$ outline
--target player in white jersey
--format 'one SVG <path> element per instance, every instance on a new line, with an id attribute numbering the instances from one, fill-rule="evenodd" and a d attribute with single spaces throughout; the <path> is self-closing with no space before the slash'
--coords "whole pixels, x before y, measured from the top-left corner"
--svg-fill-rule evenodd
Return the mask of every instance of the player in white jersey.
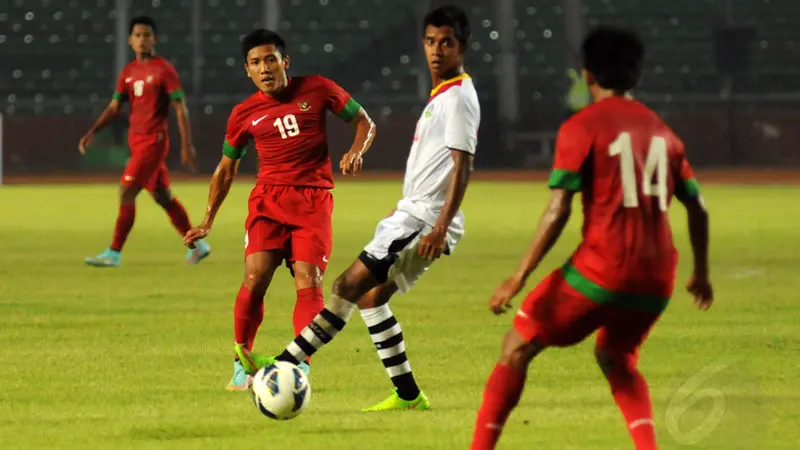
<path id="1" fill-rule="evenodd" d="M 433 261 L 452 252 L 464 233 L 464 219 L 460 206 L 466 191 L 476 149 L 480 112 L 477 95 L 471 79 L 462 69 L 470 35 L 469 23 L 463 10 L 452 5 L 431 11 L 424 19 L 424 48 L 434 87 L 429 100 L 417 124 L 406 168 L 402 198 L 393 212 L 378 223 L 374 238 L 346 271 L 334 282 L 332 295 L 325 308 L 287 347 L 276 359 L 251 353 L 237 345 L 236 350 L 246 370 L 251 373 L 277 360 L 299 363 L 330 342 L 349 320 L 354 310 L 358 308 L 368 328 L 381 360 L 395 388 L 390 397 L 365 411 L 381 411 L 403 409 L 425 410 L 430 407 L 429 400 L 416 384 L 406 354 L 402 330 L 387 303 L 394 293 L 407 293 Z"/>

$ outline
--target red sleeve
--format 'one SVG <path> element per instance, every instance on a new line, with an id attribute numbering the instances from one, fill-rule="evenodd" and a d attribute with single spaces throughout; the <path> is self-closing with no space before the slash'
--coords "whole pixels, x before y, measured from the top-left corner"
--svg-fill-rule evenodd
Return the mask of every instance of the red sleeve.
<path id="1" fill-rule="evenodd" d="M 350 94 L 332 80 L 321 76 L 317 78 L 325 88 L 327 96 L 327 107 L 335 114 L 347 122 L 351 121 L 358 113 L 361 107 L 350 95 Z"/>
<path id="2" fill-rule="evenodd" d="M 681 196 L 696 197 L 700 194 L 699 185 L 686 155 L 684 144 L 678 137 L 673 134 L 672 145 L 673 145 L 676 157 L 673 167 L 673 175 L 676 180 L 676 195 Z"/>
<path id="3" fill-rule="evenodd" d="M 120 74 L 116 84 L 115 90 L 112 97 L 119 101 L 123 101 L 127 100 L 127 84 L 125 81 L 127 71 L 124 67 Z"/>
<path id="4" fill-rule="evenodd" d="M 592 145 L 592 139 L 581 122 L 572 118 L 561 126 L 556 139 L 556 147 L 553 168 L 548 185 L 554 189 L 565 189 L 575 191 L 582 190 L 581 169 L 590 152 Z"/>
<path id="5" fill-rule="evenodd" d="M 171 100 L 178 100 L 183 99 L 184 95 L 179 78 L 178 74 L 173 65 L 164 59 L 164 70 L 162 82 L 165 90 L 169 96 Z"/>
<path id="6" fill-rule="evenodd" d="M 223 153 L 227 156 L 233 159 L 240 159 L 246 152 L 245 147 L 249 139 L 249 135 L 247 131 L 247 127 L 240 116 L 239 107 L 233 109 L 228 119 L 227 124 L 225 138 L 223 144 Z"/>

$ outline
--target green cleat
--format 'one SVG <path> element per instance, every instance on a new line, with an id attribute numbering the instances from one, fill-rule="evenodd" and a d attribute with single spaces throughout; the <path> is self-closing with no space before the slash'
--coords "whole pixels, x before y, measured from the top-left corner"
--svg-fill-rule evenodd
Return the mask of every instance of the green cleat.
<path id="1" fill-rule="evenodd" d="M 253 375 L 260 369 L 276 362 L 276 358 L 274 357 L 260 355 L 250 352 L 242 344 L 235 344 L 235 351 L 245 371 L 249 375 Z"/>
<path id="2" fill-rule="evenodd" d="M 118 251 L 108 249 L 96 256 L 92 257 L 86 257 L 84 261 L 87 264 L 94 267 L 116 267 L 120 266 L 121 262 L 121 253 Z"/>
<path id="3" fill-rule="evenodd" d="M 394 391 L 391 396 L 379 403 L 371 407 L 361 410 L 364 412 L 376 412 L 398 410 L 417 410 L 422 411 L 430 409 L 430 402 L 426 395 L 421 391 L 417 398 L 411 401 L 401 399 L 398 395 L 396 391 Z"/>

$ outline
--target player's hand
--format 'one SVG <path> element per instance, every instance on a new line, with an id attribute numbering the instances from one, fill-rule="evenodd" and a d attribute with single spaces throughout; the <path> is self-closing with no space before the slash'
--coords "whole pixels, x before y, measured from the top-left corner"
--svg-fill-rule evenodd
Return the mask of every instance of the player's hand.
<path id="1" fill-rule="evenodd" d="M 194 146 L 189 145 L 182 147 L 181 152 L 181 163 L 188 168 L 193 172 L 197 172 L 197 155 Z"/>
<path id="2" fill-rule="evenodd" d="M 343 155 L 340 164 L 340 169 L 343 175 L 354 175 L 358 174 L 361 170 L 363 164 L 363 160 L 361 152 L 355 151 L 349 151 Z"/>
<path id="3" fill-rule="evenodd" d="M 713 289 L 711 284 L 707 277 L 693 274 L 687 284 L 687 291 L 693 295 L 695 304 L 697 308 L 703 311 L 707 310 L 713 305 Z"/>
<path id="4" fill-rule="evenodd" d="M 518 276 L 515 275 L 505 280 L 496 288 L 494 293 L 489 302 L 489 308 L 495 315 L 499 315 L 503 314 L 512 307 L 511 301 L 522 289 L 524 285 L 524 280 Z"/>
<path id="5" fill-rule="evenodd" d="M 83 155 L 85 154 L 89 146 L 91 146 L 94 136 L 93 132 L 88 132 L 80 139 L 78 148 L 80 153 Z"/>
<path id="6" fill-rule="evenodd" d="M 429 261 L 433 261 L 441 256 L 444 251 L 445 247 L 446 230 L 435 227 L 430 233 L 422 237 L 418 249 L 418 254 Z"/>
<path id="7" fill-rule="evenodd" d="M 195 243 L 196 241 L 207 237 L 210 232 L 210 227 L 204 224 L 202 224 L 197 227 L 191 228 L 186 234 L 183 240 L 185 245 L 190 248 L 195 248 Z"/>

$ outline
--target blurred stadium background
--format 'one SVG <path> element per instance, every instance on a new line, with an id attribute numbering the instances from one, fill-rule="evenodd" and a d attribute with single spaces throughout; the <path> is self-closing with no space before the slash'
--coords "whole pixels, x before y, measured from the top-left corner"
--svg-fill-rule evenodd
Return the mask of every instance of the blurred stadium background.
<path id="1" fill-rule="evenodd" d="M 133 57 L 127 44 L 128 20 L 139 13 L 155 17 L 159 27 L 157 52 L 176 65 L 189 98 L 194 136 L 203 171 L 209 172 L 217 161 L 228 112 L 254 89 L 241 68 L 239 37 L 259 26 L 278 30 L 287 41 L 293 60 L 293 74 L 323 73 L 349 90 L 379 123 L 378 137 L 367 167 L 373 170 L 402 170 L 416 119 L 428 96 L 430 82 L 421 50 L 420 23 L 424 11 L 448 2 L 384 0 L 5 0 L 0 10 L 0 102 L 4 172 L 8 178 L 56 174 L 84 176 L 119 173 L 126 160 L 126 117 L 122 116 L 97 139 L 95 149 L 85 158 L 78 157 L 77 142 L 110 98 L 118 72 Z M 457 0 L 469 13 L 474 32 L 467 68 L 476 81 L 482 104 L 479 168 L 543 168 L 548 165 L 556 129 L 582 99 L 567 71 L 578 67 L 576 52 L 585 29 L 597 23 L 619 23 L 637 28 L 649 46 L 646 73 L 636 95 L 661 113 L 685 140 L 694 165 L 718 167 L 767 166 L 800 166 L 800 129 L 798 59 L 800 51 L 800 1 L 781 0 Z M 335 154 L 349 147 L 349 128 L 330 120 L 332 150 Z M 245 170 L 255 171 L 256 159 L 248 156 Z M 178 151 L 171 152 L 170 165 L 177 168 Z M 172 126 L 173 146 L 179 145 L 176 126 Z"/>

